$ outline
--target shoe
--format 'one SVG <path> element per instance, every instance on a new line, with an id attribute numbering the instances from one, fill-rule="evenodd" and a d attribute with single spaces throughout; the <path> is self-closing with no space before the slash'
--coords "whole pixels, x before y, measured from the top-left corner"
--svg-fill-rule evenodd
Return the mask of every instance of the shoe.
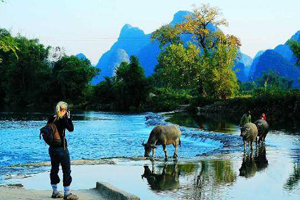
<path id="1" fill-rule="evenodd" d="M 55 194 L 53 191 L 51 198 L 63 198 L 64 196 L 60 193 L 59 192 Z"/>
<path id="2" fill-rule="evenodd" d="M 64 200 L 77 200 L 80 198 L 78 196 L 71 193 L 69 195 L 65 195 L 64 198 Z"/>

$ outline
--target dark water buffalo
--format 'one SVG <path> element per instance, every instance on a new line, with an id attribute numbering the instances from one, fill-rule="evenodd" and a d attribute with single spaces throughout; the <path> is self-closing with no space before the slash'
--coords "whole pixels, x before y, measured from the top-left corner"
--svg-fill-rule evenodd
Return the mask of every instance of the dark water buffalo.
<path id="1" fill-rule="evenodd" d="M 244 150 L 246 150 L 246 142 L 247 140 L 252 151 L 253 149 L 253 141 L 256 141 L 256 146 L 257 144 L 257 139 L 258 131 L 257 126 L 253 123 L 246 123 L 241 129 L 241 135 L 239 136 L 243 137 L 244 146 Z"/>
<path id="2" fill-rule="evenodd" d="M 165 160 L 167 160 L 167 154 L 166 145 L 168 145 L 172 144 L 175 148 L 173 158 L 177 158 L 178 156 L 178 146 L 179 146 L 181 142 L 180 141 L 181 132 L 178 127 L 177 127 L 173 125 L 169 126 L 163 125 L 158 125 L 151 131 L 150 135 L 146 144 L 142 143 L 143 147 L 144 145 L 145 152 L 144 157 L 149 157 L 150 152 L 152 149 L 152 158 L 153 156 L 154 158 L 156 145 L 161 145 L 163 146 L 163 150 L 165 154 Z"/>
<path id="3" fill-rule="evenodd" d="M 264 143 L 265 141 L 266 136 L 269 130 L 269 124 L 264 119 L 260 119 L 254 122 L 257 127 L 258 131 L 259 143 Z"/>
<path id="4" fill-rule="evenodd" d="M 142 176 L 142 178 L 146 178 L 152 190 L 156 190 L 160 191 L 169 190 L 179 189 L 180 188 L 179 177 L 178 167 L 176 163 L 175 165 L 164 165 L 162 173 L 155 173 L 155 171 L 153 167 L 151 172 L 148 166 L 144 166 L 144 173 Z"/>

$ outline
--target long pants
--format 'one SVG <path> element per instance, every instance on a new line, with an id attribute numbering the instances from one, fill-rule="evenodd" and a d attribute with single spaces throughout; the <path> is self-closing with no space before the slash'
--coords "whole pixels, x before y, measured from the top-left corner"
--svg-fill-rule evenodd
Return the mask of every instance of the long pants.
<path id="1" fill-rule="evenodd" d="M 49 147 L 49 153 L 51 160 L 51 169 L 50 176 L 51 184 L 58 184 L 60 181 L 60 179 L 58 175 L 59 170 L 59 166 L 61 163 L 63 174 L 63 186 L 70 186 L 70 185 L 72 181 L 71 173 L 70 158 L 68 149 L 65 149 L 64 151 L 63 147 Z"/>

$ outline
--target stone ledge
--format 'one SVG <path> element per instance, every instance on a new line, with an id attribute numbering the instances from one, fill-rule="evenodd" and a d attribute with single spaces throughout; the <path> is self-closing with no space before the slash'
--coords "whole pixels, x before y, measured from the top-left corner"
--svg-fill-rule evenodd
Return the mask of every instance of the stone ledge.
<path id="1" fill-rule="evenodd" d="M 96 184 L 96 188 L 101 194 L 104 198 L 118 200 L 139 200 L 141 199 L 137 196 L 129 193 L 125 191 L 119 189 L 115 187 L 108 183 L 102 182 L 97 182 Z"/>

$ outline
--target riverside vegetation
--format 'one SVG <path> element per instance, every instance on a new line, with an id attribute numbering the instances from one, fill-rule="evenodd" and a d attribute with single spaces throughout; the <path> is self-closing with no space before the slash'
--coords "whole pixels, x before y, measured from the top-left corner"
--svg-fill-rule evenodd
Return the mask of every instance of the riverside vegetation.
<path id="1" fill-rule="evenodd" d="M 145 73 L 136 56 L 131 56 L 129 63 L 123 61 L 117 69 L 114 77 L 108 77 L 97 85 L 90 85 L 91 80 L 100 72 L 98 68 L 93 67 L 88 59 L 81 59 L 75 56 L 67 56 L 62 48 L 45 46 L 36 39 L 29 39 L 20 35 L 13 37 L 6 29 L 0 29 L 0 104 L 3 108 L 7 106 L 15 108 L 25 108 L 35 107 L 50 108 L 63 96 L 63 100 L 70 102 L 78 108 L 84 109 L 130 111 L 164 111 L 176 109 L 179 105 L 188 104 L 194 111 L 196 107 L 202 107 L 201 111 L 205 113 L 224 113 L 241 114 L 247 110 L 253 110 L 255 115 L 265 112 L 273 120 L 283 120 L 295 119 L 300 108 L 300 91 L 293 86 L 293 82 L 272 71 L 266 72 L 259 78 L 252 82 L 243 83 L 237 80 L 233 67 L 239 54 L 240 41 L 236 36 L 224 34 L 219 27 L 228 25 L 227 21 L 221 17 L 220 9 L 203 4 L 200 8 L 194 8 L 192 14 L 188 16 L 185 21 L 174 26 L 166 25 L 153 32 L 151 40 L 159 42 L 161 50 L 155 72 L 152 76 L 146 78 Z M 289 41 L 289 45 L 295 56 L 299 66 L 300 58 L 300 44 L 295 41 Z"/>

